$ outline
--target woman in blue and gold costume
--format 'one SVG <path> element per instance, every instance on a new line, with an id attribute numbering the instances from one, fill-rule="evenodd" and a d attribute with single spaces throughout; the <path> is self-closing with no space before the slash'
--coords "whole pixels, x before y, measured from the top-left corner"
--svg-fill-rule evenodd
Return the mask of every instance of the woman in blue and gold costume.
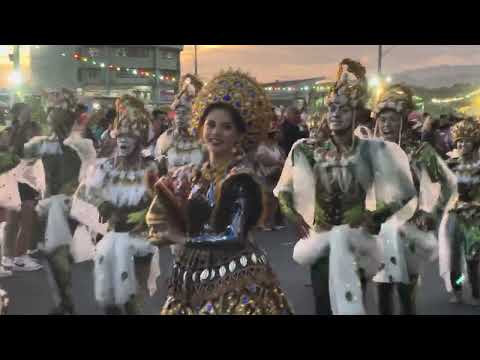
<path id="1" fill-rule="evenodd" d="M 165 315 L 196 315 L 201 314 L 224 315 L 256 314 L 263 315 L 291 314 L 292 310 L 263 252 L 251 241 L 250 230 L 258 223 L 262 210 L 262 194 L 252 166 L 245 155 L 243 148 L 261 140 L 267 133 L 271 119 L 271 104 L 263 90 L 255 80 L 242 72 L 229 70 L 216 76 L 202 89 L 194 103 L 192 125 L 208 150 L 208 160 L 200 166 L 190 165 L 174 170 L 155 183 L 154 188 L 156 196 L 147 215 L 147 223 L 150 229 L 149 239 L 158 246 L 176 244 L 182 248 L 177 253 L 169 288 L 168 297 L 160 312 Z"/>

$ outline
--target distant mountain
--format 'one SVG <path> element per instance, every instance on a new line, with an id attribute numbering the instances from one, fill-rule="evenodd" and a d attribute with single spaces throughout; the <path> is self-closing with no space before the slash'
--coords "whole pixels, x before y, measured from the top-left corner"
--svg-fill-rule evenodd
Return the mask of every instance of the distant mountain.
<path id="1" fill-rule="evenodd" d="M 410 86 L 432 88 L 449 87 L 458 84 L 480 84 L 480 65 L 443 65 L 406 71 L 391 76 L 394 82 L 404 83 Z"/>

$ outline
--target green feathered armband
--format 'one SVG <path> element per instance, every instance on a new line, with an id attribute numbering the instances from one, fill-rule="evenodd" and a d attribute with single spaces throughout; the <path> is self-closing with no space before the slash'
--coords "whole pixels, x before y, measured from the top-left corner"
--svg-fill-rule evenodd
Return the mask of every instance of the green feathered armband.
<path id="1" fill-rule="evenodd" d="M 415 161 L 419 163 L 424 165 L 432 182 L 436 183 L 440 181 L 442 176 L 442 171 L 440 166 L 438 163 L 438 157 L 437 153 L 434 148 L 433 148 L 428 144 L 424 143 L 417 151 L 414 156 L 415 157 Z"/>
<path id="2" fill-rule="evenodd" d="M 146 216 L 148 211 L 148 207 L 139 211 L 131 213 L 128 215 L 127 224 L 140 225 L 140 226 L 145 225 L 146 227 Z"/>
<path id="3" fill-rule="evenodd" d="M 298 218 L 298 213 L 294 210 L 293 194 L 292 194 L 288 192 L 280 192 L 278 195 L 279 206 L 280 206 L 281 211 L 286 218 L 292 222 L 296 222 Z"/>

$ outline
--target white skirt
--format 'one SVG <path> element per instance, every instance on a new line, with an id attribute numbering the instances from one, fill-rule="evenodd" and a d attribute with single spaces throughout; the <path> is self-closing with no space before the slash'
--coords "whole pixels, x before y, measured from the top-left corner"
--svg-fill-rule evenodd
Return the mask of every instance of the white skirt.
<path id="1" fill-rule="evenodd" d="M 332 311 L 333 315 L 365 315 L 366 311 L 363 302 L 362 289 L 358 271 L 360 267 L 364 269 L 367 275 L 373 275 L 379 264 L 379 254 L 375 238 L 361 229 L 353 229 L 346 225 L 334 227 L 330 232 L 317 233 L 312 230 L 308 238 L 300 240 L 295 247 L 293 257 L 296 262 L 302 265 L 312 265 L 329 250 L 329 289 Z"/>
<path id="2" fill-rule="evenodd" d="M 147 242 L 143 237 L 139 237 L 126 233 L 108 232 L 102 240 L 97 244 L 94 262 L 94 286 L 95 298 L 99 305 L 105 307 L 110 305 L 123 306 L 133 297 L 137 294 L 137 283 L 135 273 L 134 257 L 138 256 L 140 257 L 153 254 L 148 284 L 151 295 L 156 289 L 156 279 L 160 275 L 158 249 Z"/>
<path id="3" fill-rule="evenodd" d="M 45 173 L 42 161 L 40 160 L 33 162 L 34 163 L 22 159 L 21 162 L 13 169 L 1 175 L 0 176 L 0 207 L 12 210 L 20 211 L 21 205 L 21 200 L 18 188 L 18 184 L 19 182 L 27 184 L 40 193 L 43 197 L 46 188 L 45 181 Z"/>

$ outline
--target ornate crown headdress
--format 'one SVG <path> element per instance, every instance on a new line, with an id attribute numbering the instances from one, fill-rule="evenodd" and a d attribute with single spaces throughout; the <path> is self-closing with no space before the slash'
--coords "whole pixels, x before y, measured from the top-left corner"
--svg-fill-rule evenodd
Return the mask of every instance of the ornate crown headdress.
<path id="1" fill-rule="evenodd" d="M 480 122 L 472 118 L 468 118 L 457 123 L 453 126 L 451 131 L 452 133 L 452 141 L 456 142 L 462 139 L 468 140 L 472 141 L 476 143 L 480 142 Z"/>
<path id="2" fill-rule="evenodd" d="M 413 101 L 413 93 L 411 89 L 403 85 L 396 84 L 388 87 L 383 91 L 381 93 L 378 99 L 377 99 L 373 113 L 375 117 L 381 112 L 385 110 L 392 110 L 406 116 L 415 109 L 415 105 Z"/>
<path id="3" fill-rule="evenodd" d="M 337 74 L 337 80 L 327 100 L 327 103 L 331 103 L 339 96 L 345 96 L 350 106 L 354 108 L 362 107 L 366 104 L 368 97 L 368 86 L 366 76 L 366 69 L 361 63 L 347 58 L 343 60 L 339 65 L 339 68 Z"/>
<path id="4" fill-rule="evenodd" d="M 140 100 L 130 95 L 124 95 L 116 101 L 116 107 L 117 115 L 113 124 L 113 135 L 116 136 L 121 132 L 126 132 L 132 135 L 139 137 L 143 142 L 147 141 L 150 121 L 149 118 L 149 114 L 145 108 L 144 103 Z"/>
<path id="5" fill-rule="evenodd" d="M 221 72 L 212 79 L 200 92 L 194 102 L 193 109 L 192 128 L 198 131 L 200 125 L 200 121 L 204 112 L 209 105 L 217 103 L 224 103 L 229 104 L 240 113 L 246 125 L 247 129 L 243 144 L 247 151 L 256 145 L 265 138 L 273 119 L 272 104 L 264 90 L 255 79 L 244 73 L 239 70 L 235 71 L 231 70 Z"/>
<path id="6" fill-rule="evenodd" d="M 407 122 L 408 116 L 415 108 L 415 105 L 413 101 L 413 93 L 411 89 L 401 84 L 395 84 L 389 86 L 381 92 L 376 102 L 372 113 L 374 120 L 383 111 L 388 110 L 392 110 L 402 115 L 398 143 L 400 145 L 407 139 L 411 139 L 412 134 L 411 131 L 414 130 L 414 126 L 418 127 L 415 122 Z M 376 137 L 378 132 L 378 122 L 376 122 L 374 132 Z"/>

